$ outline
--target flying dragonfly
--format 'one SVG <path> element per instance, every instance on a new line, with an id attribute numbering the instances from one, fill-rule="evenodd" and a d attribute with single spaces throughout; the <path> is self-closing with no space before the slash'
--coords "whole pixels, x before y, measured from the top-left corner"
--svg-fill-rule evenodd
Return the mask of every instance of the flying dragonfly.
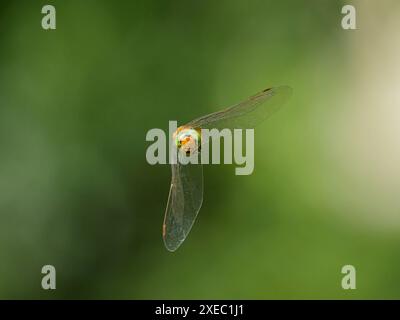
<path id="1" fill-rule="evenodd" d="M 178 128 L 173 135 L 174 142 L 176 146 L 177 152 L 187 156 L 193 156 L 194 153 L 200 154 L 202 145 L 201 134 L 201 129 L 251 129 L 266 119 L 281 107 L 291 95 L 292 89 L 287 86 L 280 86 L 266 89 L 233 106 L 198 118 Z M 193 225 L 203 202 L 203 171 L 201 163 L 197 164 L 190 163 L 184 164 L 177 160 L 176 163 L 171 164 L 172 174 L 170 189 L 165 214 L 162 231 L 164 243 L 166 247 L 169 251 L 175 251 L 185 240 Z"/>

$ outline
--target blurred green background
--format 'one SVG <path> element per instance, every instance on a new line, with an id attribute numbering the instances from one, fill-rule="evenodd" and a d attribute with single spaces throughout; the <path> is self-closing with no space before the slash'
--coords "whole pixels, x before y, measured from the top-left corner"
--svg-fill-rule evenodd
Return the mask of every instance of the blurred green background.
<path id="1" fill-rule="evenodd" d="M 400 3 L 396 1 L 351 1 L 357 11 L 357 30 L 342 30 L 341 25 L 343 1 L 313 0 L 290 1 L 242 0 L 204 1 L 185 0 L 107 1 L 18 1 L 1 1 L 0 8 L 0 298 L 113 298 L 134 299 L 179 298 L 183 299 L 358 298 L 400 298 L 400 198 L 398 194 L 400 183 L 400 61 Z M 205 194 L 203 207 L 187 240 L 175 253 L 166 252 L 161 237 L 161 228 L 170 182 L 169 165 L 150 166 L 146 161 L 145 152 L 150 143 L 145 141 L 147 130 L 154 128 L 168 129 L 168 120 L 177 120 L 181 125 L 194 118 L 233 104 L 268 86 L 289 85 L 295 90 L 291 100 L 280 112 L 256 129 L 255 170 L 251 176 L 235 176 L 233 165 L 214 165 L 205 167 Z M 53 4 L 57 11 L 57 30 L 48 32 L 41 28 L 41 7 L 46 4 Z M 46 264 L 55 265 L 57 272 L 57 290 L 44 291 L 41 287 L 41 267 Z M 341 267 L 347 264 L 355 265 L 357 272 L 357 290 L 341 289 Z"/>

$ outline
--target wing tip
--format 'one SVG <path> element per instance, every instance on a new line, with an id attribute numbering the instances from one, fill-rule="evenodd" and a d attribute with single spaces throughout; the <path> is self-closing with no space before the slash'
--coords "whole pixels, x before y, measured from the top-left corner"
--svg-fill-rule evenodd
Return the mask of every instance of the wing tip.
<path id="1" fill-rule="evenodd" d="M 168 240 L 167 235 L 167 227 L 165 223 L 163 223 L 162 230 L 162 235 L 165 248 L 170 252 L 174 252 L 179 248 L 183 241 L 174 241 L 172 242 Z"/>
<path id="2" fill-rule="evenodd" d="M 280 85 L 282 86 L 269 87 L 256 94 L 255 95 L 250 97 L 250 99 L 256 99 L 268 96 L 272 97 L 277 95 L 286 97 L 287 98 L 291 97 L 293 90 L 290 86 L 284 85 Z"/>
<path id="3" fill-rule="evenodd" d="M 166 238 L 167 237 L 163 237 L 164 245 L 166 249 L 170 252 L 175 252 L 180 246 L 182 242 L 176 243 L 169 243 Z"/>

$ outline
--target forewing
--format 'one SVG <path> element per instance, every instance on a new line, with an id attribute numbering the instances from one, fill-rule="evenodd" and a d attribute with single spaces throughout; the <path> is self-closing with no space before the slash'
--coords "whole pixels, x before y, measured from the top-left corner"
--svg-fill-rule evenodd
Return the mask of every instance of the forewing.
<path id="1" fill-rule="evenodd" d="M 292 89 L 286 85 L 267 89 L 235 105 L 220 111 L 203 116 L 188 123 L 187 125 L 196 128 L 206 128 L 210 129 L 215 128 L 220 130 L 225 128 L 232 129 L 236 128 L 240 129 L 253 128 L 258 124 L 266 119 L 281 107 L 291 95 Z"/>
<path id="2" fill-rule="evenodd" d="M 201 164 L 180 164 L 178 161 L 178 164 L 172 164 L 172 177 L 169 196 L 166 209 L 163 226 L 163 237 L 166 248 L 170 251 L 175 251 L 185 239 L 190 231 L 194 223 L 203 201 L 203 172 Z"/>

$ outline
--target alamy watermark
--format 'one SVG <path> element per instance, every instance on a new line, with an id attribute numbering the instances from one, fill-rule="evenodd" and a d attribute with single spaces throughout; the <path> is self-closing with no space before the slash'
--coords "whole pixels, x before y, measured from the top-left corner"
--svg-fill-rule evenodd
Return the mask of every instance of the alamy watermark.
<path id="1" fill-rule="evenodd" d="M 352 5 L 344 5 L 342 8 L 341 13 L 344 14 L 344 15 L 341 21 L 341 25 L 344 30 L 355 30 L 356 28 L 356 10 L 354 6 Z"/>
<path id="2" fill-rule="evenodd" d="M 56 28 L 56 10 L 54 6 L 52 5 L 44 5 L 41 10 L 42 14 L 46 14 L 44 15 L 41 21 L 41 25 L 44 30 L 55 30 Z"/>
<path id="3" fill-rule="evenodd" d="M 42 288 L 45 290 L 55 290 L 56 288 L 56 270 L 54 266 L 52 265 L 44 265 L 42 268 L 41 273 L 45 275 L 46 276 L 43 276 L 41 283 Z"/>
<path id="4" fill-rule="evenodd" d="M 192 128 L 188 126 L 177 127 L 177 121 L 169 121 L 169 135 L 165 134 L 164 130 L 157 128 L 149 130 L 146 135 L 146 141 L 154 141 L 147 149 L 146 154 L 146 161 L 151 165 L 158 164 L 177 164 L 178 162 L 182 164 L 230 164 L 234 163 L 240 166 L 235 169 L 235 175 L 250 175 L 254 169 L 254 129 L 221 129 L 223 130 L 214 129 Z M 223 163 L 221 160 L 221 142 L 223 139 Z M 243 132 L 245 136 L 245 145 L 243 145 Z M 169 138 L 167 144 L 167 135 Z M 167 148 L 169 151 L 167 156 Z M 212 147 L 210 151 L 210 144 Z"/>
<path id="5" fill-rule="evenodd" d="M 356 289 L 356 270 L 354 266 L 352 265 L 344 265 L 341 270 L 341 273 L 345 275 L 342 279 L 341 284 L 342 288 L 345 290 L 347 290 L 352 289 L 352 290 Z"/>

